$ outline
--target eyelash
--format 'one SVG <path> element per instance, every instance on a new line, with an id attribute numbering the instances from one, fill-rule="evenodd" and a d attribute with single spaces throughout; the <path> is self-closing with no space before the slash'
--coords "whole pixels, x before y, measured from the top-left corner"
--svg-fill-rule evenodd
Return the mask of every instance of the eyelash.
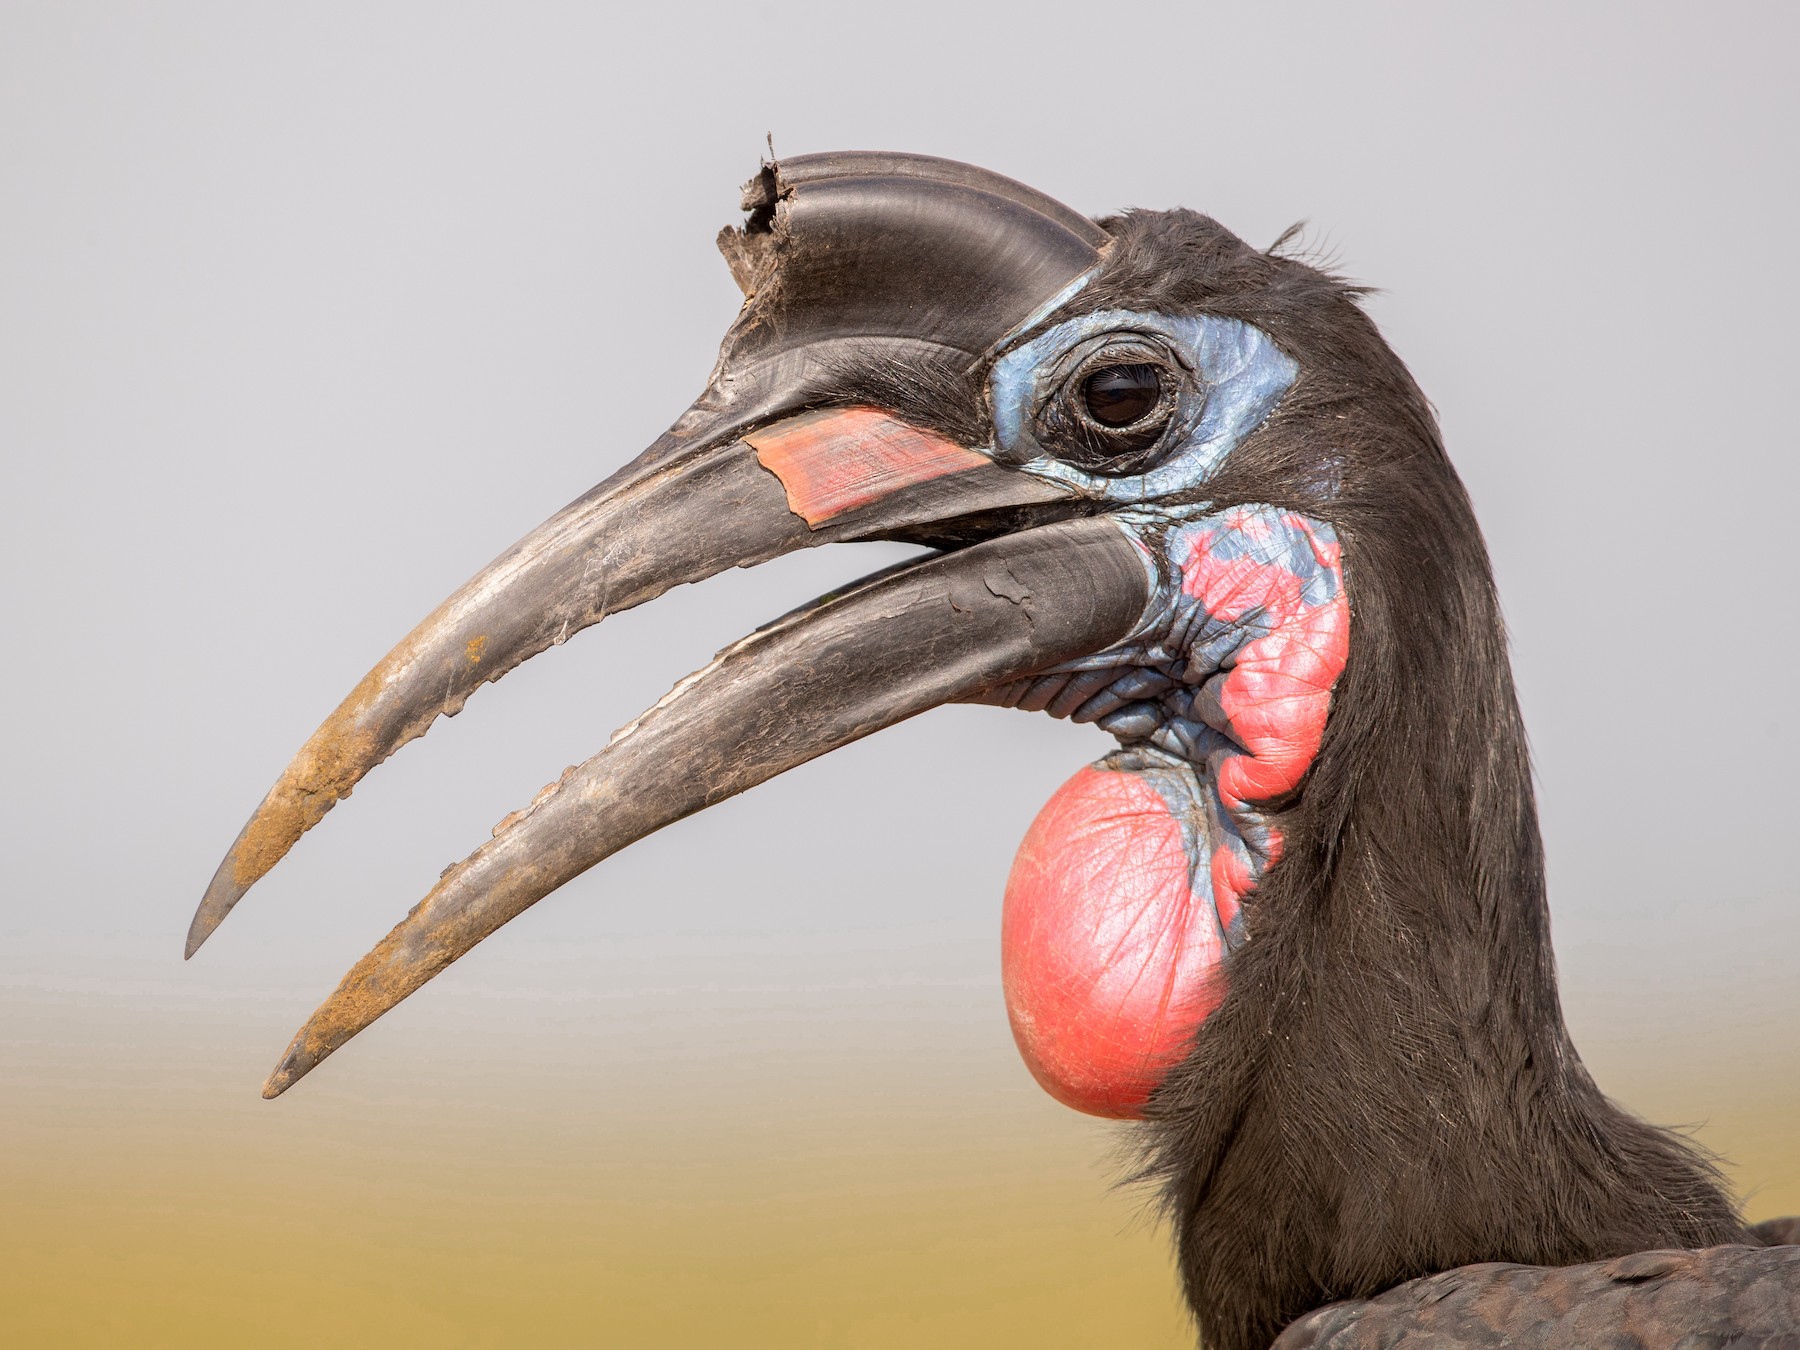
<path id="1" fill-rule="evenodd" d="M 1039 444 L 1059 458 L 1086 470 L 1106 474 L 1139 472 L 1156 458 L 1180 400 L 1182 374 L 1167 357 L 1139 342 L 1104 347 L 1079 362 L 1043 406 L 1036 421 Z M 1092 380 L 1103 374 L 1144 371 L 1153 371 L 1156 381 L 1155 403 L 1125 423 L 1110 424 L 1094 414 L 1090 396 Z"/>

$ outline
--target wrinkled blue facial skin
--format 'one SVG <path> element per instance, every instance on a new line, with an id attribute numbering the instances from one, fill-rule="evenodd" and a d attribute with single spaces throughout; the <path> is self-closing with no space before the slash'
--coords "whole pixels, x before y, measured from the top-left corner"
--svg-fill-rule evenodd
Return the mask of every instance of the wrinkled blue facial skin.
<path id="1" fill-rule="evenodd" d="M 1336 553 L 1338 537 L 1330 524 L 1268 506 L 1240 506 L 1212 514 L 1207 507 L 1180 507 L 1150 513 L 1128 508 L 1115 518 L 1147 550 L 1146 536 L 1161 539 L 1160 552 L 1153 556 L 1154 597 L 1136 631 L 1116 648 L 1068 663 L 1039 678 L 1079 680 L 1084 700 L 1067 714 L 1072 721 L 1094 723 L 1117 738 L 1122 748 L 1095 766 L 1138 773 L 1161 795 L 1181 829 L 1190 869 L 1190 893 L 1214 906 L 1228 949 L 1244 940 L 1243 912 L 1233 903 L 1221 907 L 1213 885 L 1212 860 L 1219 849 L 1233 854 L 1244 875 L 1259 881 L 1279 853 L 1273 817 L 1250 803 L 1227 803 L 1215 787 L 1232 760 L 1250 754 L 1224 706 L 1223 689 L 1246 646 L 1277 632 L 1281 617 L 1254 603 L 1228 615 L 1215 614 L 1181 581 L 1200 549 L 1222 570 L 1241 564 L 1260 573 L 1274 569 L 1293 579 L 1296 600 L 1307 610 L 1330 606 L 1340 594 L 1341 574 L 1319 558 L 1320 543 Z"/>
<path id="2" fill-rule="evenodd" d="M 1142 505 L 1200 483 L 1270 414 L 1298 376 L 1298 366 L 1262 331 L 1240 320 L 1207 315 L 1177 316 L 1111 309 L 1070 319 L 1001 355 L 991 369 L 990 394 L 996 438 L 995 456 L 1035 476 L 1059 482 L 1083 496 Z M 1175 446 L 1157 466 L 1142 474 L 1117 477 L 1095 474 L 1057 460 L 1038 445 L 1033 431 L 1040 411 L 1056 393 L 1068 373 L 1061 358 L 1073 349 L 1112 336 L 1142 336 L 1162 346 L 1188 370 L 1197 388 L 1182 395 L 1170 434 Z"/>
<path id="3" fill-rule="evenodd" d="M 1226 808 L 1216 784 L 1226 759 L 1247 753 L 1209 690 L 1232 665 L 1239 650 L 1267 632 L 1261 613 L 1213 616 L 1181 587 L 1182 563 L 1196 538 L 1224 518 L 1205 502 L 1163 506 L 1160 499 L 1199 487 L 1271 414 L 1298 377 L 1299 367 L 1266 333 L 1240 320 L 1206 315 L 1168 315 L 1109 309 L 1064 321 L 996 357 L 989 382 L 996 459 L 1069 488 L 1080 496 L 1122 504 L 1112 518 L 1143 550 L 1153 596 L 1134 634 L 1121 645 L 1043 674 L 1038 687 L 1082 688 L 1081 707 L 1064 711 L 1049 697 L 1013 699 L 1098 725 L 1117 736 L 1121 747 L 1095 767 L 1139 774 L 1161 796 L 1180 825 L 1190 870 L 1190 892 L 1214 907 L 1228 950 L 1245 940 L 1243 911 L 1215 901 L 1210 863 L 1216 850 L 1229 850 L 1258 881 L 1271 863 L 1271 821 L 1253 807 Z M 1161 461 L 1141 475 L 1098 475 L 1058 460 L 1038 443 L 1034 431 L 1040 412 L 1071 374 L 1074 349 L 1094 350 L 1112 335 L 1150 339 L 1186 368 L 1193 387 L 1181 395 Z M 1270 507 L 1233 507 L 1235 516 L 1262 521 L 1257 562 L 1286 566 L 1301 582 L 1307 603 L 1326 603 L 1339 579 L 1315 565 L 1313 538 L 1336 542 L 1331 525 Z M 1081 278 L 1053 303 L 1063 304 L 1087 279 Z M 1221 549 L 1244 546 L 1237 537 L 1226 536 Z"/>

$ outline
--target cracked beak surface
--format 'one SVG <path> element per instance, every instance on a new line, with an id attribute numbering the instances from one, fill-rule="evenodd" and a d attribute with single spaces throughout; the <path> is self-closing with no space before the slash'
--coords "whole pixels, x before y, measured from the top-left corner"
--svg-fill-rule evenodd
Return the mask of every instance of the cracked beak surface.
<path id="1" fill-rule="evenodd" d="M 1057 500 L 1060 490 L 994 464 L 985 457 L 866 408 L 797 417 L 714 447 L 669 455 L 666 436 L 640 462 L 605 482 L 524 537 L 437 608 L 369 672 L 307 741 L 242 830 L 219 867 L 193 918 L 185 949 L 190 958 L 250 888 L 369 771 L 444 715 L 455 714 L 474 690 L 603 618 L 734 566 L 750 566 L 799 548 L 934 522 L 943 512 L 982 513 Z"/>
<path id="2" fill-rule="evenodd" d="M 1109 520 L 1093 518 L 1041 526 L 884 573 L 784 618 L 728 649 L 614 737 L 606 748 L 550 787 L 469 858 L 447 871 L 421 903 L 353 970 L 297 1036 L 264 1090 L 276 1096 L 364 1027 L 524 909 L 599 861 L 664 826 L 915 713 L 1112 645 L 1130 632 L 1148 601 L 1147 573 L 1134 546 Z"/>
<path id="3" fill-rule="evenodd" d="M 962 394 L 964 415 L 937 420 L 966 427 L 993 349 L 1046 311 L 1095 266 L 1103 236 L 1091 223 L 1008 179 L 915 156 L 819 156 L 767 170 L 747 188 L 748 226 L 721 241 L 748 298 L 703 396 L 642 456 L 526 536 L 444 602 L 366 676 L 296 755 L 228 852 L 195 915 L 186 946 L 190 956 L 253 884 L 368 771 L 480 687 L 604 616 L 650 600 L 672 586 L 820 543 L 871 538 L 913 539 L 950 550 L 870 577 L 782 619 L 727 649 L 495 831 L 494 838 L 444 874 L 420 904 L 354 969 L 301 1031 L 264 1089 L 273 1097 L 499 926 L 595 863 L 653 831 L 889 724 L 1115 645 L 1136 626 L 1150 597 L 1145 558 L 1127 534 L 1053 483 L 996 462 L 971 434 L 952 435 L 882 405 L 881 388 Z"/>

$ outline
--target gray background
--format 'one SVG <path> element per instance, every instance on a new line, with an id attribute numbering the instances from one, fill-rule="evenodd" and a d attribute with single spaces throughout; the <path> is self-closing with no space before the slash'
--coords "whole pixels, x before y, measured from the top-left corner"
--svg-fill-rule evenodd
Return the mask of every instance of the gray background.
<path id="1" fill-rule="evenodd" d="M 99 1089 L 138 1074 L 189 1082 L 210 1111 L 238 1110 L 317 997 L 492 825 L 731 638 L 894 552 L 831 549 L 686 589 L 532 662 L 380 770 L 251 895 L 194 964 L 178 961 L 189 912 L 238 826 L 306 734 L 398 636 L 511 540 L 635 453 L 698 391 L 738 298 L 711 242 L 764 149 L 912 148 L 1014 175 L 1085 211 L 1192 205 L 1260 244 L 1303 217 L 1313 247 L 1380 291 L 1368 306 L 1434 401 L 1494 552 L 1539 776 L 1565 1002 L 1602 1083 L 1661 1117 L 1706 1122 L 1730 1092 L 1791 1104 L 1800 1073 L 1795 856 L 1795 431 L 1796 11 L 1783 5 L 775 6 L 40 4 L 0 3 L 0 451 L 3 455 L 7 861 L 0 921 L 5 1049 L 44 1126 L 108 1120 L 130 1107 Z M 887 1032 L 962 1015 L 1003 1046 L 994 971 L 1000 885 L 1025 823 L 1062 778 L 1106 748 L 1097 732 L 987 709 L 946 709 L 890 731 L 655 837 L 569 886 L 446 975 L 295 1094 L 376 1093 L 393 1081 L 446 1081 L 479 1034 L 516 1088 L 551 999 L 594 1041 L 632 1042 L 602 1001 L 621 988 L 688 988 L 691 1094 L 722 1057 L 779 1076 L 785 1030 L 720 1044 L 703 991 L 731 978 L 807 994 L 805 1034 L 834 1036 L 896 1005 Z"/>

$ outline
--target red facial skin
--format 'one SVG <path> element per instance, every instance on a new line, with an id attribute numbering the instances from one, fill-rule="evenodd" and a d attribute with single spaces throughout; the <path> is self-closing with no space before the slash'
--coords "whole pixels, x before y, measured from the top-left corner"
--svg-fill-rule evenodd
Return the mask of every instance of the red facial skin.
<path id="1" fill-rule="evenodd" d="M 1056 1099 L 1087 1113 L 1118 1118 L 1139 1117 L 1156 1084 L 1189 1053 L 1195 1033 L 1228 991 L 1224 934 L 1282 848 L 1280 829 L 1259 819 L 1254 808 L 1297 789 L 1320 749 L 1333 688 L 1348 658 L 1349 617 L 1335 532 L 1299 516 L 1265 507 L 1234 508 L 1169 540 L 1182 595 L 1204 612 L 1207 626 L 1227 625 L 1242 639 L 1199 688 L 1192 712 L 1230 739 L 1188 778 L 1180 767 L 1084 769 L 1059 791 L 1032 825 L 1008 880 L 1003 925 L 1003 980 L 1015 1038 L 1032 1074 Z M 1205 795 L 1243 832 L 1210 838 L 1203 819 L 1178 819 L 1174 812 L 1199 811 L 1194 793 Z"/>
<path id="2" fill-rule="evenodd" d="M 1211 532 L 1198 538 L 1182 567 L 1182 590 L 1216 620 L 1231 622 L 1254 613 L 1271 631 L 1246 643 L 1236 654 L 1232 669 L 1212 681 L 1212 691 L 1236 741 L 1248 752 L 1223 759 L 1215 779 L 1221 805 L 1233 814 L 1256 802 L 1274 800 L 1298 787 L 1319 750 L 1334 688 L 1348 657 L 1349 609 L 1341 582 L 1325 604 L 1306 604 L 1300 579 L 1285 567 L 1249 556 L 1223 557 L 1209 547 Z M 1216 849 L 1211 860 L 1213 891 L 1227 926 L 1257 879 L 1232 850 Z M 1341 577 L 1341 546 L 1335 537 L 1321 537 L 1301 516 L 1285 515 L 1282 523 L 1306 539 L 1320 565 Z M 1268 517 L 1241 508 L 1227 514 L 1218 528 L 1257 537 L 1269 533 Z M 1281 831 L 1268 830 L 1266 868 L 1281 858 Z"/>
<path id="3" fill-rule="evenodd" d="M 1212 905 L 1189 891 L 1190 862 L 1178 823 L 1161 795 L 1139 773 L 1085 768 L 1061 788 L 1035 819 L 1016 858 L 1006 888 L 1002 933 L 1003 981 L 1015 1040 L 1034 1077 L 1055 1098 L 1080 1111 L 1113 1118 L 1137 1118 L 1154 1086 L 1186 1055 L 1194 1030 L 1222 999 L 1223 938 Z"/>
<path id="4" fill-rule="evenodd" d="M 1306 605 L 1299 578 L 1284 567 L 1243 556 L 1226 559 L 1205 547 L 1211 536 L 1203 536 L 1195 545 L 1182 571 L 1183 593 L 1198 601 L 1212 618 L 1230 623 L 1254 611 L 1274 630 L 1243 645 L 1219 692 L 1219 703 L 1229 720 L 1233 735 L 1249 754 L 1232 758 L 1220 769 L 1219 789 L 1228 808 L 1275 798 L 1299 785 L 1322 740 L 1332 689 L 1347 657 L 1349 615 L 1342 588 L 1325 604 Z M 1296 515 L 1285 522 L 1305 534 L 1320 564 L 1334 572 L 1341 571 L 1341 548 L 1335 539 L 1322 539 Z M 1228 514 L 1221 527 L 1253 534 L 1268 527 L 1265 520 L 1243 511 Z"/>
<path id="5" fill-rule="evenodd" d="M 1085 769 L 1060 790 L 1034 821 L 1008 879 L 1003 926 L 1003 980 L 1015 1039 L 1031 1072 L 1052 1096 L 1083 1112 L 1115 1118 L 1139 1118 L 1154 1088 L 1188 1053 L 1198 1027 L 1226 996 L 1225 935 L 1262 874 L 1281 857 L 1281 832 L 1270 823 L 1206 845 L 1192 794 L 1203 791 L 1240 829 L 1261 803 L 1296 789 L 1319 749 L 1332 689 L 1347 656 L 1348 620 L 1336 534 L 1288 511 L 1239 506 L 1169 536 L 1181 597 L 1204 613 L 1207 624 L 1242 634 L 1231 658 L 1202 684 L 1195 712 L 1230 739 L 1231 751 L 1210 754 L 1198 780 L 1181 770 Z M 982 455 L 873 407 L 808 412 L 746 435 L 761 463 L 782 481 L 791 509 L 815 528 L 907 487 L 984 465 Z"/>

